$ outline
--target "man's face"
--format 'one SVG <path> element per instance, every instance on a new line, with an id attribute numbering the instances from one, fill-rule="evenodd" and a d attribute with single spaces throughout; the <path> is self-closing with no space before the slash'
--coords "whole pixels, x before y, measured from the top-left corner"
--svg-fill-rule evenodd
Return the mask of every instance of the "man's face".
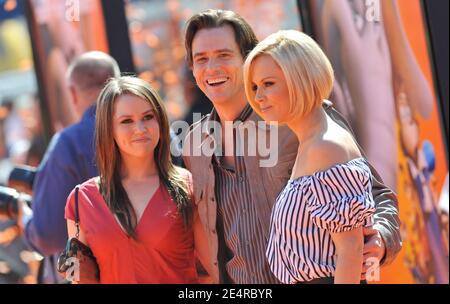
<path id="1" fill-rule="evenodd" d="M 239 48 L 235 40 L 234 31 L 230 25 L 226 25 L 216 28 L 201 29 L 196 34 L 192 42 L 193 70 L 193 74 L 199 87 L 208 98 L 216 105 L 239 100 L 245 97 L 243 78 L 243 63 L 244 61 Z"/>

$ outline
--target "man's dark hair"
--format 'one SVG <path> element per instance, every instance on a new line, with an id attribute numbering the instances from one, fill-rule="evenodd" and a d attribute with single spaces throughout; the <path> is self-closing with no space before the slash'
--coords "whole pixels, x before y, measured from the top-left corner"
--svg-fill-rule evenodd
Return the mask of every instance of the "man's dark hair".
<path id="1" fill-rule="evenodd" d="M 193 64 L 192 43 L 197 32 L 202 29 L 216 28 L 228 25 L 232 27 L 235 35 L 235 39 L 243 58 L 245 59 L 249 52 L 255 47 L 258 42 L 255 34 L 249 24 L 239 15 L 233 11 L 214 9 L 208 9 L 192 16 L 186 23 L 185 40 L 185 47 L 188 64 L 191 68 Z"/>

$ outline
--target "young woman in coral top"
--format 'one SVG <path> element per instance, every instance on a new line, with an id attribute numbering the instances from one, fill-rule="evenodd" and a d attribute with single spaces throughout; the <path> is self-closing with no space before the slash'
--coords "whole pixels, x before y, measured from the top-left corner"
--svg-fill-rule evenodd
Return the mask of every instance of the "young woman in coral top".
<path id="1" fill-rule="evenodd" d="M 147 83 L 135 77 L 120 77 L 109 81 L 99 96 L 96 113 L 96 153 L 99 176 L 91 179 L 80 185 L 78 197 L 80 226 L 80 240 L 91 248 L 99 266 L 100 274 L 100 283 L 198 283 L 194 249 L 203 248 L 194 237 L 193 228 L 197 218 L 191 204 L 191 176 L 189 172 L 172 164 L 170 153 L 170 142 L 168 118 L 162 102 L 155 90 Z M 66 212 L 69 238 L 76 235 L 75 216 L 75 190 L 68 197 Z"/>

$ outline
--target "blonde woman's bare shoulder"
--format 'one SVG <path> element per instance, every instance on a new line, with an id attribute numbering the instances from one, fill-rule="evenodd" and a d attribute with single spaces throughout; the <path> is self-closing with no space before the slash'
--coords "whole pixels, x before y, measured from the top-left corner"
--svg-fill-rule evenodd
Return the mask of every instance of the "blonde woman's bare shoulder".
<path id="1" fill-rule="evenodd" d="M 302 165 L 307 176 L 317 172 L 326 170 L 338 164 L 346 163 L 353 159 L 360 157 L 360 153 L 351 146 L 338 140 L 332 139 L 321 138 L 315 140 L 308 145 L 303 152 Z"/>

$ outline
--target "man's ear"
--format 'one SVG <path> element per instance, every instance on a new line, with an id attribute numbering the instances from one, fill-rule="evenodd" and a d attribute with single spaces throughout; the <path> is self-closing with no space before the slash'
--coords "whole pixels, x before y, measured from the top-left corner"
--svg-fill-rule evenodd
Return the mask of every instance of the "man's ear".
<path id="1" fill-rule="evenodd" d="M 77 106 L 79 102 L 79 100 L 77 92 L 74 86 L 72 85 L 70 85 L 69 88 L 70 95 L 73 103 L 76 107 Z"/>

